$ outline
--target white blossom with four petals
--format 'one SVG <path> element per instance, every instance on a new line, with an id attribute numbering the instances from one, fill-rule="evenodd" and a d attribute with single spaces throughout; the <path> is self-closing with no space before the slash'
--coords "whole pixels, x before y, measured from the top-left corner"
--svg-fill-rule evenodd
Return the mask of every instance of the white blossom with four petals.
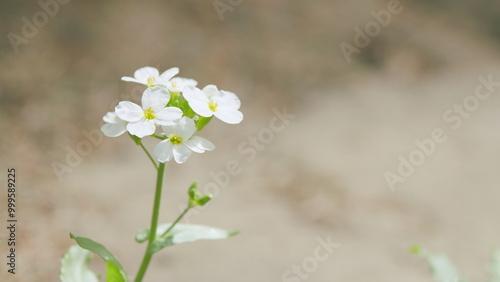
<path id="1" fill-rule="evenodd" d="M 115 112 L 108 112 L 103 118 L 103 119 L 106 123 L 101 127 L 101 130 L 105 136 L 110 137 L 116 137 L 121 135 L 126 132 L 127 123 L 123 120 L 119 118 Z"/>
<path id="2" fill-rule="evenodd" d="M 197 131 L 196 126 L 193 120 L 184 116 L 180 120 L 176 125 L 170 126 L 162 126 L 164 133 L 167 138 L 155 146 L 153 153 L 156 158 L 161 162 L 164 163 L 173 159 L 179 164 L 184 163 L 191 154 L 191 152 L 202 153 L 206 151 L 211 151 L 215 149 L 215 145 L 211 142 L 204 138 L 192 135 Z"/>
<path id="3" fill-rule="evenodd" d="M 199 115 L 205 117 L 209 117 L 214 116 L 229 124 L 237 124 L 241 122 L 243 118 L 243 114 L 239 110 L 241 103 L 237 96 L 232 92 L 221 90 L 220 92 L 215 85 L 207 85 L 201 90 L 198 88 L 191 86 L 187 86 L 184 88 L 183 95 L 188 102 L 190 107 Z"/>
<path id="4" fill-rule="evenodd" d="M 127 122 L 127 131 L 131 134 L 141 138 L 155 133 L 156 125 L 174 125 L 183 115 L 182 111 L 176 107 L 166 107 L 166 106 L 170 99 L 170 93 L 166 89 L 159 87 L 152 87 L 145 90 L 142 97 L 142 107 L 134 103 L 127 101 L 122 101 L 116 106 L 115 111 L 119 118 Z"/>
<path id="5" fill-rule="evenodd" d="M 157 68 L 147 66 L 139 69 L 134 72 L 134 77 L 129 77 L 125 76 L 121 78 L 123 81 L 134 82 L 146 85 L 149 87 L 160 86 L 167 87 L 167 86 L 172 78 L 179 73 L 179 68 L 175 67 L 169 69 L 160 74 Z"/>

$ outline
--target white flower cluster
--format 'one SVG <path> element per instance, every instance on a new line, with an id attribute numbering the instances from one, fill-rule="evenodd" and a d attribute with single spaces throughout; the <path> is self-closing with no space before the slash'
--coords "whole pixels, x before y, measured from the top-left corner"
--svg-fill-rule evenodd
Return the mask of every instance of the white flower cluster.
<path id="1" fill-rule="evenodd" d="M 197 88 L 197 81 L 185 78 L 173 77 L 179 73 L 179 68 L 171 68 L 160 74 L 156 68 L 150 67 L 144 67 L 135 71 L 134 77 L 122 77 L 122 80 L 143 84 L 148 87 L 143 93 L 141 106 L 128 101 L 122 101 L 115 108 L 115 112 L 109 112 L 102 118 L 105 122 L 101 129 L 105 136 L 112 137 L 120 136 L 127 131 L 132 135 L 142 138 L 146 136 L 153 136 L 162 140 L 154 149 L 153 154 L 162 164 L 173 159 L 178 163 L 184 163 L 192 152 L 201 153 L 215 149 L 214 144 L 204 138 L 192 135 L 197 131 L 202 129 L 214 116 L 224 122 L 231 124 L 238 124 L 243 120 L 243 114 L 239 111 L 240 101 L 234 93 L 217 89 L 216 85 L 208 85 L 201 89 Z M 155 135 L 157 126 L 161 126 L 163 134 Z"/>

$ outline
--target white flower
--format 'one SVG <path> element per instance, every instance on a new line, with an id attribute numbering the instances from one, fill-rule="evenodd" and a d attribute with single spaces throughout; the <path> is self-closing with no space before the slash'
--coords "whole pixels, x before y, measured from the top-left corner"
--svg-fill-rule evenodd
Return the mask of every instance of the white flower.
<path id="1" fill-rule="evenodd" d="M 126 101 L 122 101 L 116 106 L 115 111 L 119 118 L 128 122 L 127 128 L 128 132 L 141 138 L 154 133 L 156 129 L 156 125 L 174 125 L 176 121 L 182 117 L 182 111 L 176 107 L 165 107 L 170 99 L 170 95 L 167 89 L 159 87 L 154 87 L 145 89 L 142 98 L 142 107 L 134 103 Z"/>
<path id="2" fill-rule="evenodd" d="M 183 94 L 184 98 L 188 101 L 190 107 L 199 115 L 205 117 L 209 117 L 213 115 L 224 122 L 231 124 L 237 124 L 241 122 L 243 118 L 243 114 L 238 110 L 241 104 L 239 99 L 234 93 L 221 90 L 220 92 L 215 85 L 207 85 L 201 90 L 192 86 L 185 87 Z"/>
<path id="3" fill-rule="evenodd" d="M 147 66 L 139 69 L 134 72 L 134 78 L 125 76 L 121 78 L 123 81 L 134 82 L 146 85 L 149 87 L 160 86 L 166 86 L 173 77 L 179 73 L 179 69 L 177 67 L 171 68 L 165 71 L 161 75 L 157 68 Z"/>
<path id="4" fill-rule="evenodd" d="M 153 152 L 154 156 L 162 163 L 169 161 L 173 158 L 178 163 L 184 163 L 191 154 L 191 151 L 198 153 L 202 153 L 206 151 L 211 151 L 215 149 L 215 145 L 209 141 L 201 137 L 196 136 L 192 136 L 196 130 L 196 126 L 193 120 L 187 117 L 183 117 L 175 126 L 161 126 L 167 138 L 156 145 Z"/>
<path id="5" fill-rule="evenodd" d="M 188 86 L 192 86 L 195 87 L 198 83 L 196 80 L 192 79 L 185 78 L 179 77 L 175 77 L 170 80 L 167 84 L 167 89 L 172 92 L 182 92 L 184 88 Z"/>
<path id="6" fill-rule="evenodd" d="M 122 135 L 125 131 L 126 133 L 126 127 L 127 125 L 125 121 L 119 118 L 115 112 L 108 112 L 103 118 L 103 119 L 106 123 L 101 128 L 101 130 L 105 136 L 110 137 L 116 137 Z"/>

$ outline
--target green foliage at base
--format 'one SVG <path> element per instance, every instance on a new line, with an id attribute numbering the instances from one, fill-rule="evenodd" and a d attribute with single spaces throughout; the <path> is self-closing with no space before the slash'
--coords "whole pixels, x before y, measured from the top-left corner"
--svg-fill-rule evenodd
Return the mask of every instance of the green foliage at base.
<path id="1" fill-rule="evenodd" d="M 412 246 L 410 249 L 411 252 L 420 256 L 426 260 L 436 281 L 441 282 L 466 282 L 466 280 L 459 275 L 455 267 L 446 255 L 442 254 L 434 254 L 418 246 Z M 490 272 L 492 276 L 491 280 L 488 282 L 500 282 L 500 250 L 496 250 L 493 255 L 490 266 Z"/>
<path id="2" fill-rule="evenodd" d="M 62 282 L 98 282 L 99 280 L 98 276 L 92 271 L 88 268 L 88 264 L 91 260 L 92 254 L 90 251 L 83 249 L 76 245 L 69 248 L 62 258 L 61 261 L 60 278 Z"/>
<path id="3" fill-rule="evenodd" d="M 125 272 L 121 264 L 114 254 L 107 250 L 103 245 L 92 240 L 88 238 L 80 237 L 76 237 L 72 234 L 70 234 L 70 237 L 75 240 L 78 245 L 82 248 L 86 250 L 90 251 L 96 254 L 102 258 L 106 263 L 106 282 L 128 282 L 128 277 Z"/>

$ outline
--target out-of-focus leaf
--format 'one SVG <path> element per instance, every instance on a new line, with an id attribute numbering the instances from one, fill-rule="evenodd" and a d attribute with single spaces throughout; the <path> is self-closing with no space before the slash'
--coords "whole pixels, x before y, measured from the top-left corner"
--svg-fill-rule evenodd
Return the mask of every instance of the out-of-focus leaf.
<path id="1" fill-rule="evenodd" d="M 80 247 L 76 245 L 71 246 L 61 259 L 61 263 L 60 278 L 62 282 L 98 282 L 99 280 L 98 276 L 92 271 L 87 266 L 92 256 L 91 252 Z"/>
<path id="2" fill-rule="evenodd" d="M 228 231 L 203 225 L 181 224 L 176 224 L 166 235 L 162 236 L 161 235 L 170 228 L 171 224 L 165 224 L 158 226 L 156 240 L 150 245 L 150 252 L 155 253 L 166 247 L 173 245 L 201 240 L 214 240 L 225 239 L 240 233 L 236 231 Z M 145 228 L 137 232 L 136 237 L 136 241 L 141 243 L 148 240 L 149 232 L 149 228 Z"/>
<path id="3" fill-rule="evenodd" d="M 425 259 L 428 263 L 431 269 L 433 275 L 436 281 L 441 282 L 466 282 L 459 276 L 458 272 L 452 263 L 445 254 L 434 254 L 427 251 L 417 246 L 413 246 L 411 249 L 412 252 L 419 255 Z"/>
<path id="4" fill-rule="evenodd" d="M 491 282 L 500 282 L 500 249 L 496 249 L 498 250 L 494 251 L 493 256 L 491 260 L 491 265 L 490 270 L 492 277 Z"/>
<path id="5" fill-rule="evenodd" d="M 106 263 L 106 281 L 109 282 L 111 281 L 116 282 L 127 282 L 128 278 L 121 264 L 117 258 L 101 244 L 94 241 L 88 238 L 80 237 L 76 237 L 72 234 L 70 234 L 70 237 L 75 240 L 80 247 L 90 251 L 100 256 Z"/>

